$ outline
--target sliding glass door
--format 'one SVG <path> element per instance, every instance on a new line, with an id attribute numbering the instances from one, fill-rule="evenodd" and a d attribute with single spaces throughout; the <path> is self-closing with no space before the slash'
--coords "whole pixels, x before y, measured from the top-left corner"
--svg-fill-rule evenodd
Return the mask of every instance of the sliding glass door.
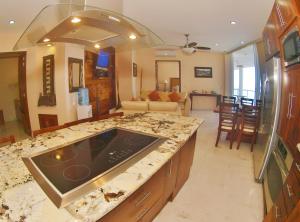
<path id="1" fill-rule="evenodd" d="M 256 97 L 256 81 L 261 81 L 255 78 L 258 76 L 256 75 L 255 60 L 255 56 L 254 52 L 253 45 L 244 48 L 233 53 L 233 64 L 234 68 L 233 83 L 233 95 L 240 97 L 245 97 L 253 99 L 257 98 Z"/>

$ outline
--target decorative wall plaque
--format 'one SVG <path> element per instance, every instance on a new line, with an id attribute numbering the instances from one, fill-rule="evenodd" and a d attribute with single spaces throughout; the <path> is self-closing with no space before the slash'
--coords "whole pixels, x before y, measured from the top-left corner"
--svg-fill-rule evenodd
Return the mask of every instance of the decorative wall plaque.
<path id="1" fill-rule="evenodd" d="M 39 96 L 38 106 L 55 106 L 56 104 L 56 99 L 54 87 L 54 55 L 43 56 L 43 94 Z"/>

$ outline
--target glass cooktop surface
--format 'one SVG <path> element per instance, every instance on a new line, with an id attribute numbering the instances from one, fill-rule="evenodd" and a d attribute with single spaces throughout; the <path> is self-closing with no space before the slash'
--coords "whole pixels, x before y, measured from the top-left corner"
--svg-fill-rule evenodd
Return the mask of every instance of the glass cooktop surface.
<path id="1" fill-rule="evenodd" d="M 95 136 L 73 144 L 32 157 L 33 162 L 50 182 L 63 194 L 106 172 L 115 166 L 130 158 L 132 156 L 158 140 L 158 137 L 151 136 L 115 128 Z"/>

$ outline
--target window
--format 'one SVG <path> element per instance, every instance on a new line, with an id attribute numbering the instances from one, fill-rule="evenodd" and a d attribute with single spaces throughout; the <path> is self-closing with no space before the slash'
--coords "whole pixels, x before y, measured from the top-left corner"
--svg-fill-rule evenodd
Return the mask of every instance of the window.
<path id="1" fill-rule="evenodd" d="M 254 58 L 254 53 L 253 46 L 249 46 L 247 47 L 242 49 L 236 52 L 235 51 L 233 55 L 234 63 L 234 77 L 233 81 L 234 81 L 233 95 L 239 96 L 242 97 L 247 97 L 253 99 L 255 98 L 255 91 L 256 81 L 255 77 L 256 75 L 255 71 Z"/>

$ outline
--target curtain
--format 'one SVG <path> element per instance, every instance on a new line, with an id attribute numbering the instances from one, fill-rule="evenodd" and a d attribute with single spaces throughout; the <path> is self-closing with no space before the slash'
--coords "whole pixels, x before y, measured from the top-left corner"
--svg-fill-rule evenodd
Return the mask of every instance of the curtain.
<path id="1" fill-rule="evenodd" d="M 231 53 L 225 55 L 225 95 L 230 96 L 234 94 L 234 71 L 233 54 Z"/>
<path id="2" fill-rule="evenodd" d="M 253 46 L 254 58 L 255 74 L 255 99 L 260 99 L 261 95 L 261 73 L 260 66 L 259 55 L 257 47 L 257 44 L 254 44 Z"/>

